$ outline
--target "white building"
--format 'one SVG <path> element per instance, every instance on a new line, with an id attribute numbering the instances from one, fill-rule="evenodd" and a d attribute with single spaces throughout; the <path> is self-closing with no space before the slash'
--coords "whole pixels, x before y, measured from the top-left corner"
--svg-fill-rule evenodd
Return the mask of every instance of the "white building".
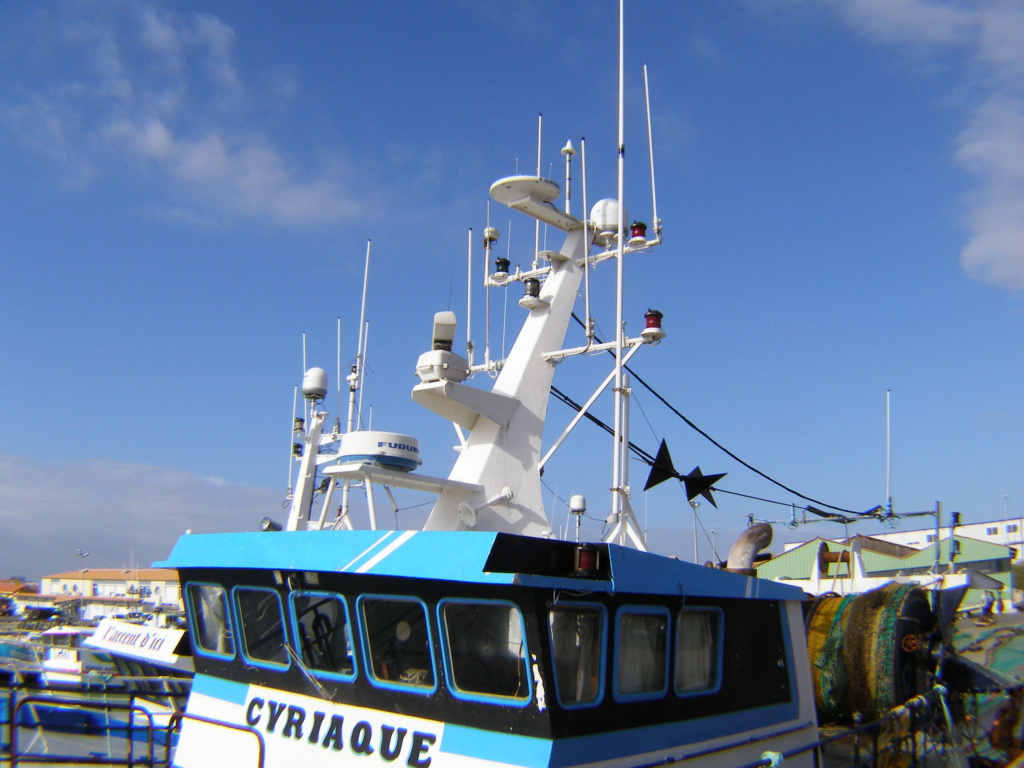
<path id="1" fill-rule="evenodd" d="M 41 577 L 38 599 L 60 608 L 81 620 L 94 621 L 108 617 L 130 617 L 141 614 L 159 617 L 182 615 L 184 606 L 177 571 L 172 569 L 146 568 L 123 569 L 105 568 L 89 568 Z"/>
<path id="2" fill-rule="evenodd" d="M 957 536 L 968 538 L 1011 547 L 1015 549 L 1013 558 L 1016 563 L 1024 558 L 1024 518 L 1009 518 L 995 521 L 961 524 L 956 527 Z M 870 534 L 874 538 L 920 549 L 930 545 L 936 541 L 936 530 L 933 526 L 928 528 L 894 531 L 886 533 Z M 938 533 L 940 540 L 949 537 L 948 515 Z"/>

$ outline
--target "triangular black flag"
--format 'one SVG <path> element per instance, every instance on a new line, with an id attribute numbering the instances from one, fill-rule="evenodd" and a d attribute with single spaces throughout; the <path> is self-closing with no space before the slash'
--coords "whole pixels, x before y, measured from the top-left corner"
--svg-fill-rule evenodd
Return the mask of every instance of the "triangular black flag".
<path id="1" fill-rule="evenodd" d="M 685 485 L 688 501 L 692 501 L 696 496 L 700 495 L 707 499 L 717 509 L 717 505 L 711 493 L 711 487 L 719 480 L 724 477 L 727 473 L 708 475 L 703 475 L 699 466 L 697 466 L 687 475 L 680 478 Z"/>
<path id="2" fill-rule="evenodd" d="M 665 440 L 662 440 L 660 444 L 659 449 L 648 478 L 644 487 L 645 492 L 651 488 L 670 478 L 675 478 L 679 480 L 680 476 L 674 468 Z"/>

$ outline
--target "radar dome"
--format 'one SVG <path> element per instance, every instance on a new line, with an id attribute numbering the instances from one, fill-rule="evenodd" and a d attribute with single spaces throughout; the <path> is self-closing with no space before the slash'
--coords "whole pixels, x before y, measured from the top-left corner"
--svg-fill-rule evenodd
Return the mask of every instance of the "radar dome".
<path id="1" fill-rule="evenodd" d="M 602 245 L 607 245 L 612 241 L 618 230 L 620 205 L 616 199 L 600 199 L 591 209 L 590 218 L 596 230 L 595 240 Z M 628 231 L 629 216 L 627 211 L 623 208 L 622 215 L 624 226 Z"/>
<path id="2" fill-rule="evenodd" d="M 302 388 L 303 397 L 312 400 L 321 400 L 327 395 L 328 381 L 328 374 L 323 368 L 315 367 L 306 371 L 303 381 Z"/>

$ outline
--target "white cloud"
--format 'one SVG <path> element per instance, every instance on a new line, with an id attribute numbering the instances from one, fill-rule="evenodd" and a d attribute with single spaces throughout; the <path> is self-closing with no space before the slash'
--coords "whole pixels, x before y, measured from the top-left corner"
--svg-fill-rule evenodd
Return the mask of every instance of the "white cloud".
<path id="1" fill-rule="evenodd" d="M 961 254 L 961 266 L 969 276 L 1009 290 L 1024 290 L 1024 44 L 1024 4 L 1018 0 L 994 0 L 972 3 L 936 0 L 837 0 L 836 4 L 851 25 L 869 37 L 884 43 L 913 46 L 916 54 L 941 56 L 950 52 L 965 55 L 968 62 L 962 82 L 953 84 L 968 91 L 972 107 L 957 141 L 955 159 L 973 179 L 974 189 L 966 198 L 969 239 Z"/>
<path id="2" fill-rule="evenodd" d="M 192 209 L 198 218 L 255 220 L 290 227 L 329 225 L 361 215 L 360 198 L 348 190 L 349 166 L 339 161 L 325 167 L 315 157 L 292 154 L 272 138 L 269 129 L 262 129 L 259 106 L 286 93 L 279 75 L 270 74 L 273 92 L 264 95 L 244 83 L 235 63 L 235 31 L 209 13 L 178 14 L 140 3 L 76 7 L 61 24 L 37 33 L 48 38 L 31 42 L 36 50 L 54 50 L 48 66 L 57 73 L 44 84 L 14 81 L 0 87 L 0 126 L 5 125 L 25 146 L 57 163 L 72 184 L 83 185 L 95 180 L 99 168 L 118 168 L 151 174 L 175 199 L 172 209 Z"/>
<path id="3" fill-rule="evenodd" d="M 936 45 L 959 44 L 965 39 L 976 34 L 977 16 L 970 8 L 959 4 L 932 0 L 838 0 L 837 4 L 851 25 L 875 39 L 888 43 L 909 43 L 915 45 Z"/>
<path id="4" fill-rule="evenodd" d="M 234 486 L 217 477 L 206 477 L 164 468 L 105 461 L 69 462 L 40 462 L 13 456 L 0 456 L 0 578 L 15 576 L 37 579 L 42 575 L 85 567 L 117 567 L 133 562 L 144 566 L 168 556 L 178 537 L 188 528 L 197 533 L 256 529 L 262 516 L 280 511 L 281 493 L 271 489 Z M 90 553 L 87 561 L 77 555 L 78 549 Z"/>

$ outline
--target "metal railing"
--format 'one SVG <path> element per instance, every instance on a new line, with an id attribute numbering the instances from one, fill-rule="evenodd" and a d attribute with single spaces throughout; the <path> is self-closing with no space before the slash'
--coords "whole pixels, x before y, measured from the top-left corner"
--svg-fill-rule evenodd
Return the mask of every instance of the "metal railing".
<path id="1" fill-rule="evenodd" d="M 0 683 L 0 765 L 80 765 L 170 767 L 176 736 L 176 720 L 170 716 L 166 725 L 156 725 L 154 714 L 141 703 L 144 698 L 132 692 L 109 688 L 98 688 L 95 684 L 49 688 L 18 674 Z M 164 693 L 163 696 L 183 703 L 187 694 Z"/>

